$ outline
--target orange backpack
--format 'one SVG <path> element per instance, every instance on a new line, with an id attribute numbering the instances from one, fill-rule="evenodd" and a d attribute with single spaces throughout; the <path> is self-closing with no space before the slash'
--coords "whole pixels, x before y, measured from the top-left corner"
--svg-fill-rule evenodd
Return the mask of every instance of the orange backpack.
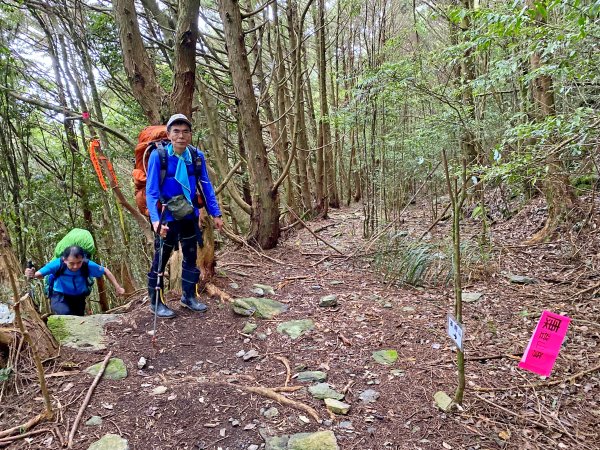
<path id="1" fill-rule="evenodd" d="M 147 167 L 149 158 L 152 151 L 155 147 L 155 142 L 167 141 L 167 131 L 165 125 L 155 125 L 144 128 L 140 133 L 138 139 L 138 143 L 135 148 L 135 167 L 132 173 L 135 186 L 135 198 L 139 211 L 146 216 L 150 216 L 146 206 L 146 193 Z"/>

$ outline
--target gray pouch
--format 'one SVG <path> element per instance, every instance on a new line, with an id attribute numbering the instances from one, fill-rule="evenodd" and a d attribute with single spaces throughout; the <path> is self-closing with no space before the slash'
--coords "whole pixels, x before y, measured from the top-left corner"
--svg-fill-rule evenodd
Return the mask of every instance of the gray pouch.
<path id="1" fill-rule="evenodd" d="M 173 197 L 168 201 L 164 204 L 171 213 L 175 220 L 179 220 L 183 219 L 194 212 L 194 207 L 187 200 L 185 196 L 181 194 Z"/>

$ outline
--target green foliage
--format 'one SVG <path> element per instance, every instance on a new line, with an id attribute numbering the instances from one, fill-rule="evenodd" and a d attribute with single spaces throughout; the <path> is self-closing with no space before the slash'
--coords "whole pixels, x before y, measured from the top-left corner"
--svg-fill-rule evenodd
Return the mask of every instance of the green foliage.
<path id="1" fill-rule="evenodd" d="M 6 367 L 4 368 L 0 368 L 0 384 L 9 380 L 12 374 L 12 370 L 10 367 Z"/>

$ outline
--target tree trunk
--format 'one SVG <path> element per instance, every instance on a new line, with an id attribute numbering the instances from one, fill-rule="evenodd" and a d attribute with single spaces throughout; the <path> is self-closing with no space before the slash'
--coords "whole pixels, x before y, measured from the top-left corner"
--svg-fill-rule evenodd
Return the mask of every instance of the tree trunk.
<path id="1" fill-rule="evenodd" d="M 123 55 L 124 68 L 131 86 L 133 95 L 142 108 L 150 124 L 157 125 L 162 123 L 161 110 L 161 103 L 164 96 L 163 91 L 157 81 L 154 67 L 146 51 L 141 35 L 136 13 L 134 0 L 115 0 L 113 4 L 115 20 L 119 29 L 119 37 Z"/>
<path id="2" fill-rule="evenodd" d="M 551 239 L 555 234 L 559 226 L 568 219 L 569 214 L 578 202 L 573 190 L 569 177 L 558 153 L 550 151 L 546 159 L 546 175 L 543 186 L 543 190 L 548 209 L 548 216 L 544 227 L 532 236 L 528 243 L 537 243 Z M 534 107 L 537 120 L 541 122 L 556 114 L 554 91 L 552 78 L 548 75 L 542 74 L 533 79 L 532 84 Z M 539 70 L 543 65 L 541 53 L 535 50 L 530 57 L 531 71 Z M 536 21 L 543 24 L 548 20 L 537 12 Z M 534 10 L 534 0 L 528 0 L 527 5 Z"/>
<path id="3" fill-rule="evenodd" d="M 174 63 L 174 82 L 173 91 L 171 96 L 172 104 L 171 113 L 182 113 L 191 119 L 192 113 L 192 105 L 194 96 L 196 69 L 196 45 L 198 38 L 198 17 L 200 0 L 179 0 L 178 16 L 176 32 Z"/>
<path id="4" fill-rule="evenodd" d="M 252 210 L 250 232 L 248 237 L 250 242 L 255 243 L 265 250 L 277 246 L 280 231 L 279 224 L 279 213 L 277 193 L 273 191 L 273 181 L 265 146 L 262 137 L 262 131 L 257 109 L 257 104 L 253 89 L 251 74 L 245 46 L 241 14 L 238 3 L 234 0 L 221 0 L 219 4 L 219 12 L 222 19 L 231 75 L 241 122 L 243 139 L 249 154 L 249 166 L 252 183 L 254 187 L 252 202 Z"/>

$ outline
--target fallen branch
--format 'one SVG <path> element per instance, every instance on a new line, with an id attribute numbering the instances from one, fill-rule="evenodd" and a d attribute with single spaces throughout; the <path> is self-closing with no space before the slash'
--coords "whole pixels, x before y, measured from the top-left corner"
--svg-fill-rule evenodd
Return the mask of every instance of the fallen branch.
<path id="1" fill-rule="evenodd" d="M 39 434 L 48 432 L 52 433 L 52 430 L 46 428 L 44 429 L 34 430 L 29 432 L 23 433 L 15 436 L 11 436 L 3 438 L 0 439 L 0 446 L 5 446 L 2 444 L 8 444 L 16 440 Z"/>
<path id="2" fill-rule="evenodd" d="M 291 370 L 290 366 L 289 361 L 287 358 L 279 356 L 274 356 L 274 358 L 278 360 L 284 364 L 287 373 L 285 383 L 284 385 L 287 387 L 291 378 Z"/>
<path id="3" fill-rule="evenodd" d="M 38 424 L 41 421 L 46 418 L 46 413 L 41 413 L 24 423 L 6 430 L 0 432 L 0 438 L 4 438 L 13 434 L 17 432 L 22 433 L 20 432 L 26 431 Z"/>
<path id="4" fill-rule="evenodd" d="M 297 220 L 299 220 L 301 225 L 311 233 L 315 238 L 316 239 L 321 241 L 326 245 L 334 250 L 341 255 L 345 254 L 334 246 L 330 244 L 325 240 L 317 235 L 313 230 L 309 228 L 307 224 L 288 206 L 287 208 Z"/>
<path id="5" fill-rule="evenodd" d="M 226 301 L 231 302 L 233 302 L 233 297 L 226 292 L 222 290 L 216 286 L 212 283 L 207 283 L 205 287 L 207 294 L 211 297 L 219 296 L 221 302 L 225 303 Z"/>
<path id="6" fill-rule="evenodd" d="M 533 384 L 528 384 L 505 387 L 491 388 L 473 387 L 469 389 L 480 392 L 489 392 L 502 391 L 514 389 L 525 388 L 539 388 L 548 387 L 564 383 L 571 382 L 578 378 L 582 377 L 590 373 L 600 370 L 600 364 L 588 369 L 584 370 L 577 373 L 569 377 L 563 379 L 557 380 L 550 382 L 541 382 Z"/>
<path id="7" fill-rule="evenodd" d="M 102 364 L 100 368 L 98 373 L 93 381 L 81 406 L 74 422 L 70 431 L 67 446 L 71 449 L 73 444 L 73 439 L 78 427 L 84 412 L 87 407 L 92 395 L 95 388 L 99 382 L 104 372 L 112 354 L 112 351 L 109 351 Z"/>
<path id="8" fill-rule="evenodd" d="M 319 423 L 321 423 L 318 413 L 311 407 L 303 403 L 292 400 L 276 392 L 272 388 L 259 387 L 243 386 L 230 384 L 230 386 L 266 397 L 276 401 L 283 405 L 289 406 L 303 411 L 310 415 L 313 419 Z"/>

